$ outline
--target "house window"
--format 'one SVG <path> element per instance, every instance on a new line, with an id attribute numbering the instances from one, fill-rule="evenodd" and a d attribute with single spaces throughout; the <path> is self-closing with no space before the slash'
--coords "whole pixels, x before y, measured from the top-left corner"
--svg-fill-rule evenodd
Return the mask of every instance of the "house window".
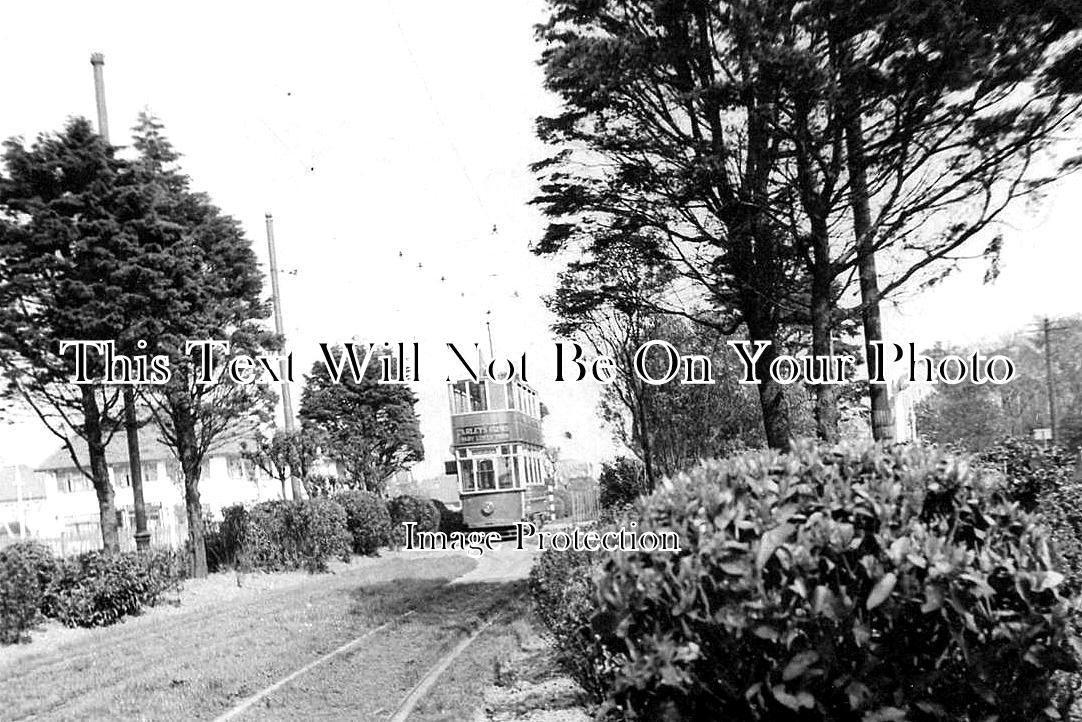
<path id="1" fill-rule="evenodd" d="M 73 493 L 92 489 L 92 483 L 85 475 L 76 470 L 57 472 L 57 483 L 58 491 L 65 493 Z"/>
<path id="2" fill-rule="evenodd" d="M 250 474 L 250 469 L 247 461 L 240 457 L 229 457 L 227 460 L 227 471 L 229 478 L 243 480 L 249 478 Z"/>
<path id="3" fill-rule="evenodd" d="M 156 462 L 144 462 L 141 464 L 142 474 L 142 480 L 145 482 L 156 482 L 158 479 L 158 468 Z"/>

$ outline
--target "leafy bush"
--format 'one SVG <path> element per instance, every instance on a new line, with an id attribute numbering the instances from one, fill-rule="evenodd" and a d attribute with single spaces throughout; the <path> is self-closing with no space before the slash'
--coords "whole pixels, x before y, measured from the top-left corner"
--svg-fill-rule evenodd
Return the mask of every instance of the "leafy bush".
<path id="1" fill-rule="evenodd" d="M 1059 590 L 1064 577 L 1052 567 L 1046 527 L 1005 499 L 1001 486 L 957 459 L 926 448 L 841 447 L 821 452 L 808 444 L 785 454 L 763 452 L 700 465 L 642 502 L 640 531 L 676 531 L 682 552 L 618 552 L 604 555 L 596 579 L 596 595 L 581 610 L 557 616 L 549 628 L 575 642 L 594 663 L 590 673 L 609 704 L 631 719 L 833 720 L 978 720 L 997 715 L 1001 722 L 1052 718 L 1053 672 L 1077 667 L 1067 631 L 1067 606 Z M 565 624 L 593 607 L 589 631 Z M 583 598 L 571 593 L 565 607 Z"/>
<path id="2" fill-rule="evenodd" d="M 603 509 L 621 508 L 633 504 L 636 499 L 646 491 L 643 463 L 628 457 L 620 457 L 613 462 L 603 464 L 598 480 L 599 486 L 599 506 Z"/>
<path id="3" fill-rule="evenodd" d="M 1027 512 L 1040 507 L 1042 494 L 1065 484 L 1074 474 L 1075 458 L 1061 447 L 1044 445 L 1030 438 L 1006 438 L 978 454 L 979 463 L 988 468 L 1000 472 L 1006 479 L 1006 492 L 1011 499 L 1020 503 Z"/>
<path id="4" fill-rule="evenodd" d="M 416 532 L 434 532 L 439 529 L 440 519 L 440 514 L 432 500 L 426 497 L 407 495 L 401 495 L 392 499 L 387 503 L 392 525 L 391 540 L 397 547 L 405 543 L 405 528 L 401 525 L 405 522 L 416 522 Z"/>
<path id="5" fill-rule="evenodd" d="M 241 567 L 276 571 L 304 568 L 311 572 L 326 571 L 328 559 L 334 556 L 348 562 L 352 540 L 348 529 L 346 512 L 341 505 L 327 498 L 314 498 L 307 500 L 285 501 L 270 501 L 257 504 L 243 514 L 236 512 L 227 528 L 240 527 L 241 518 L 245 522 L 238 537 L 236 560 Z"/>
<path id="6" fill-rule="evenodd" d="M 208 570 L 214 572 L 237 566 L 247 519 L 246 511 L 242 505 L 238 504 L 222 508 L 222 521 L 205 522 L 205 543 L 207 552 Z"/>
<path id="7" fill-rule="evenodd" d="M 598 644 L 589 622 L 597 607 L 597 593 L 594 579 L 602 560 L 601 553 L 573 549 L 559 551 L 549 548 L 539 555 L 530 570 L 528 584 L 534 603 L 534 611 L 552 637 L 556 661 L 585 689 L 597 699 L 604 699 L 611 680 L 611 656 L 602 645 Z"/>
<path id="8" fill-rule="evenodd" d="M 34 540 L 29 540 L 15 543 L 3 549 L 3 553 L 10 555 L 16 555 L 28 561 L 33 568 L 39 588 L 44 590 L 56 572 L 58 562 L 50 548 Z"/>
<path id="9" fill-rule="evenodd" d="M 432 504 L 435 506 L 439 514 L 439 518 L 438 531 L 445 533 L 461 532 L 466 530 L 461 510 L 451 510 L 441 501 L 437 499 L 431 499 Z"/>
<path id="10" fill-rule="evenodd" d="M 38 621 L 43 589 L 48 582 L 55 568 L 55 562 L 50 551 L 44 546 L 34 542 L 21 542 L 0 550 L 0 643 L 7 644 L 25 640 L 25 633 Z"/>
<path id="11" fill-rule="evenodd" d="M 88 552 L 60 561 L 52 578 L 43 595 L 42 608 L 45 614 L 68 626 L 94 627 L 112 624 L 127 616 L 140 613 L 144 607 L 154 605 L 166 591 L 177 587 L 184 567 L 182 556 L 170 550 L 144 552 L 126 552 L 111 557 L 99 551 Z"/>
<path id="12" fill-rule="evenodd" d="M 380 547 L 388 543 L 391 527 L 391 519 L 385 502 L 376 494 L 360 490 L 351 490 L 338 493 L 333 498 L 345 511 L 348 532 L 351 536 L 352 549 L 354 553 L 366 555 L 376 555 Z"/>

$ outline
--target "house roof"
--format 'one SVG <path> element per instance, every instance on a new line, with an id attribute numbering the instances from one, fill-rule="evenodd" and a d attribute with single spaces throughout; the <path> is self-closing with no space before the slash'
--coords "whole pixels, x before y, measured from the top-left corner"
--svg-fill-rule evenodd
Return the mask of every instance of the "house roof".
<path id="1" fill-rule="evenodd" d="M 173 460 L 175 458 L 172 450 L 162 442 L 160 429 L 157 424 L 151 423 L 139 429 L 140 456 L 143 461 Z M 254 427 L 244 426 L 231 433 L 225 433 L 216 440 L 209 451 L 207 456 L 235 456 L 241 454 L 241 443 L 246 439 L 250 439 L 256 432 Z M 106 448 L 106 463 L 111 464 L 124 464 L 128 462 L 127 438 L 123 428 L 115 433 Z M 77 468 L 67 447 L 62 445 L 38 466 L 37 471 L 73 470 Z M 71 442 L 81 464 L 85 467 L 89 465 L 88 446 L 81 437 L 73 436 Z"/>
<path id="2" fill-rule="evenodd" d="M 45 480 L 36 475 L 30 467 L 24 466 L 10 466 L 0 467 L 0 502 L 16 501 L 20 498 L 25 500 L 42 498 L 46 497 L 45 486 Z M 19 484 L 22 488 L 21 493 L 18 488 Z"/>

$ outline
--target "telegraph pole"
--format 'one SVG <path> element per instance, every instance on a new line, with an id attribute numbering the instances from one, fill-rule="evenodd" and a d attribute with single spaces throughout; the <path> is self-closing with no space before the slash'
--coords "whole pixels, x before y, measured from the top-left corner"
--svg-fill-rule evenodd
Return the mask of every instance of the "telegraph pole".
<path id="1" fill-rule="evenodd" d="M 145 504 L 143 491 L 141 455 L 139 443 L 139 429 L 134 386 L 130 385 L 123 386 L 124 419 L 127 440 L 129 464 L 129 474 L 133 495 L 133 503 L 136 529 L 134 535 L 137 550 L 145 550 L 149 548 L 151 536 L 147 528 Z M 103 72 L 104 60 L 102 53 L 92 53 L 91 58 L 94 80 L 99 132 L 100 137 L 108 144 L 110 143 L 105 97 Z"/>
<path id="2" fill-rule="evenodd" d="M 1050 425 L 1051 444 L 1054 446 L 1056 442 L 1056 416 L 1053 387 L 1052 364 L 1051 331 L 1056 329 L 1052 329 L 1048 317 L 1043 318 L 1043 330 L 1045 350 L 1046 380 Z"/>
<path id="3" fill-rule="evenodd" d="M 273 228 L 273 220 L 271 212 L 265 212 L 265 221 L 268 249 L 269 268 L 271 280 L 272 300 L 276 333 L 284 339 L 284 325 L 282 316 L 275 242 Z M 282 378 L 281 388 L 283 407 L 284 427 L 287 432 L 292 432 L 295 428 L 291 395 L 291 391 L 288 378 L 288 364 L 284 356 L 280 361 L 280 367 Z M 292 498 L 298 500 L 307 498 L 307 492 L 301 480 L 290 470 L 290 487 L 292 494 Z"/>
<path id="4" fill-rule="evenodd" d="M 274 235 L 272 214 L 268 211 L 265 216 L 272 294 L 272 300 L 276 333 L 284 338 L 284 326 L 282 316 Z M 283 379 L 281 387 L 283 404 L 284 424 L 286 431 L 294 431 L 294 423 L 290 387 L 287 379 L 287 363 L 283 357 L 280 367 Z"/>

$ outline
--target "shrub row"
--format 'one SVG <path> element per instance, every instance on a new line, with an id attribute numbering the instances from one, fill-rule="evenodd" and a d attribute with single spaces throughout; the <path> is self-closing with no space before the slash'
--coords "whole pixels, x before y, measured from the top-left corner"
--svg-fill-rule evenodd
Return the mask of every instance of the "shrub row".
<path id="1" fill-rule="evenodd" d="M 434 532 L 440 529 L 441 515 L 435 504 L 428 498 L 410 495 L 400 495 L 388 501 L 388 511 L 390 515 L 392 526 L 392 531 L 390 541 L 393 546 L 400 547 L 405 543 L 406 530 L 402 523 L 409 522 L 415 522 L 417 532 Z"/>
<path id="2" fill-rule="evenodd" d="M 220 556 L 242 569 L 258 569 L 268 571 L 305 569 L 311 572 L 326 571 L 329 558 L 336 557 L 348 562 L 351 546 L 345 509 L 339 504 L 324 497 L 309 500 L 261 502 L 248 509 L 238 506 L 226 508 L 213 545 L 221 549 Z"/>
<path id="3" fill-rule="evenodd" d="M 207 536 L 208 560 L 212 569 L 229 566 L 270 571 L 304 569 L 314 572 L 326 570 L 328 560 L 336 557 L 348 562 L 350 552 L 372 556 L 383 546 L 400 546 L 404 541 L 402 522 L 411 521 L 418 523 L 418 530 L 433 531 L 442 527 L 442 515 L 435 502 L 427 498 L 403 495 L 386 502 L 376 494 L 359 490 L 347 490 L 330 497 L 321 497 L 300 501 L 272 501 L 259 503 L 247 509 L 240 505 L 224 508 L 222 521 L 212 527 Z M 454 523 L 454 512 L 447 511 L 447 524 Z"/>
<path id="4" fill-rule="evenodd" d="M 530 576 L 539 615 L 555 638 L 565 667 L 614 713 L 628 719 L 839 720 L 975 720 L 996 717 L 1002 722 L 1056 718 L 1053 673 L 1078 666 L 1069 638 L 1062 576 L 1052 558 L 1047 525 L 1006 498 L 1003 482 L 973 470 L 966 461 L 929 448 L 841 447 L 825 450 L 802 444 L 787 454 L 760 451 L 702 465 L 639 502 L 639 531 L 676 531 L 681 539 L 681 553 L 620 552 L 592 555 L 543 554 Z"/>
<path id="5" fill-rule="evenodd" d="M 22 542 L 0 550 L 0 643 L 18 642 L 43 617 L 53 618 L 68 626 L 94 627 L 112 624 L 124 617 L 140 613 L 144 607 L 155 605 L 166 591 L 177 587 L 185 568 L 181 555 L 170 550 L 155 550 L 147 552 L 126 552 L 111 557 L 96 550 L 65 559 L 55 559 L 48 548 L 36 542 Z"/>

